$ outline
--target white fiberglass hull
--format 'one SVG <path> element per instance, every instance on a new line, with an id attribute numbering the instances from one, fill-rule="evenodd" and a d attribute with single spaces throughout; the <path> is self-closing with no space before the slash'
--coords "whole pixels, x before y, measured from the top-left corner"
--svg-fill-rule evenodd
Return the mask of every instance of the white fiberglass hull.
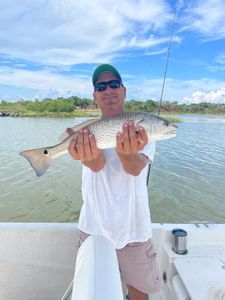
<path id="1" fill-rule="evenodd" d="M 77 248 L 78 235 L 77 224 L 67 223 L 0 223 L 0 300 L 60 300 L 64 294 L 73 278 L 78 247 Z M 158 262 L 164 279 L 163 288 L 160 294 L 152 295 L 150 299 L 175 300 L 187 299 L 200 300 L 209 300 L 218 299 L 225 300 L 225 224 L 211 224 L 207 225 L 203 224 L 198 225 L 194 224 L 153 224 L 153 240 L 156 249 Z M 187 231 L 187 245 L 188 253 L 185 255 L 176 254 L 172 249 L 172 230 L 175 228 L 181 228 Z"/>

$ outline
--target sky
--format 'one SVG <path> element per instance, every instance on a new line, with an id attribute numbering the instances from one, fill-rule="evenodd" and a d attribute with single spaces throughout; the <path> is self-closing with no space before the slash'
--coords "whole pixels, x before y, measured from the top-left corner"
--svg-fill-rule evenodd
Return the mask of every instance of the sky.
<path id="1" fill-rule="evenodd" d="M 122 0 L 118 1 L 112 0 L 24 0 L 20 1 L 12 0 L 0 0 L 0 100 L 15 101 L 22 99 L 32 100 L 37 99 L 77 96 L 92 99 L 93 89 L 91 79 L 94 70 L 100 63 L 109 63 L 114 65 L 120 72 L 127 90 L 127 100 L 133 99 L 143 101 L 150 99 L 159 100 L 161 95 L 163 79 L 165 72 L 173 21 L 175 16 L 172 44 L 171 45 L 163 97 L 163 101 L 183 103 L 198 103 L 202 102 L 225 103 L 225 0 Z"/>

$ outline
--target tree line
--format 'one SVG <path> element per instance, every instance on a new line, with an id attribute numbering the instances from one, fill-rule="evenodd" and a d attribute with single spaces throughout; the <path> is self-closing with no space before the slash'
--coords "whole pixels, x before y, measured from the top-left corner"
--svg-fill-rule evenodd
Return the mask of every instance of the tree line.
<path id="1" fill-rule="evenodd" d="M 86 110 L 97 110 L 97 106 L 94 100 L 84 98 L 80 98 L 76 96 L 74 96 L 67 98 L 63 98 L 63 97 L 55 99 L 48 98 L 41 100 L 36 99 L 35 101 L 27 100 L 21 100 L 14 102 L 8 102 L 4 100 L 0 100 L 0 111 L 7 110 L 17 114 L 22 115 L 28 112 L 38 113 L 40 115 L 48 113 L 54 113 L 52 114 L 63 113 L 72 114 L 77 111 Z M 178 102 L 174 102 L 164 101 L 161 105 L 160 109 L 161 113 L 190 113 L 213 114 L 221 114 L 225 115 L 225 104 L 215 104 L 203 102 L 198 104 L 179 104 Z M 159 108 L 159 101 L 150 100 L 144 101 L 131 100 L 129 101 L 125 101 L 125 107 L 126 111 L 132 112 L 143 111 L 152 113 L 156 113 Z"/>

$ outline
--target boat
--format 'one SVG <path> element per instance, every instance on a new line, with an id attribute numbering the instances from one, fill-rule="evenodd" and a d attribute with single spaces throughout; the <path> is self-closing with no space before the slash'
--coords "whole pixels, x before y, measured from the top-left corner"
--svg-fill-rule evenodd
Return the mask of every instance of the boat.
<path id="1" fill-rule="evenodd" d="M 119 296 L 122 289 L 122 298 L 126 299 L 127 291 L 125 285 L 118 280 L 117 263 L 112 247 L 105 241 L 98 238 L 86 240 L 78 251 L 78 242 L 79 232 L 76 223 L 0 223 L 0 300 L 78 300 L 73 294 L 74 290 L 82 286 L 83 291 L 87 289 L 85 281 L 91 283 L 91 288 L 97 290 L 104 290 L 106 296 L 105 300 L 120 300 Z M 158 262 L 163 282 L 162 290 L 158 293 L 148 295 L 150 300 L 225 300 L 225 224 L 195 223 L 189 224 L 153 224 L 153 240 L 157 254 L 156 258 Z M 100 296 L 96 298 L 97 293 L 92 293 L 88 300 L 103 300 Z M 112 286 L 108 287 L 106 276 L 110 276 Z M 86 266 L 79 266 L 79 262 L 86 261 Z M 175 232 L 182 232 L 187 234 L 176 236 Z M 88 255 L 89 259 L 82 259 L 82 255 Z M 92 273 L 95 278 L 98 274 L 98 281 L 92 279 Z M 83 273 L 78 280 L 80 269 Z M 113 277 L 110 270 L 117 275 Z M 91 256 L 94 250 L 96 254 Z M 108 258 L 109 264 L 105 264 Z M 96 272 L 96 264 L 98 267 Z"/>

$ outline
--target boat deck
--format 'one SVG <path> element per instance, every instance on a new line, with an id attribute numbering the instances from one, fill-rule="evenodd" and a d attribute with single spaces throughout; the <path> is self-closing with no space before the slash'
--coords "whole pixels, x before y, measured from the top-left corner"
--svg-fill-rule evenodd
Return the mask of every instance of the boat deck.
<path id="1" fill-rule="evenodd" d="M 0 300 L 60 300 L 64 294 L 74 276 L 75 264 L 77 252 L 77 245 L 78 233 L 76 224 L 61 224 L 53 223 L 49 224 L 37 223 L 0 223 Z M 163 288 L 160 294 L 150 295 L 150 300 L 179 300 L 183 299 L 202 300 L 214 300 L 218 299 L 225 300 L 225 224 L 153 224 L 153 240 L 157 253 L 157 259 L 164 279 Z M 172 249 L 172 235 L 171 233 L 174 228 L 181 228 L 187 231 L 187 245 L 188 253 L 185 255 L 176 254 Z"/>

